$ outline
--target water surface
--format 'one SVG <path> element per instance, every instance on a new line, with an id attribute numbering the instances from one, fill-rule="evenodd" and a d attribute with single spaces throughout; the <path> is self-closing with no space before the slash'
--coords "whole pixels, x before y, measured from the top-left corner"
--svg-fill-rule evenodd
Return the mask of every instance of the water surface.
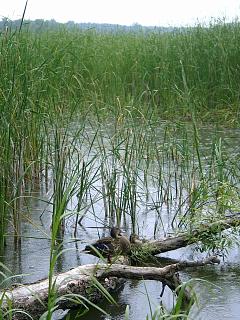
<path id="1" fill-rule="evenodd" d="M 48 277 L 50 238 L 51 213 L 52 205 L 45 202 L 51 198 L 51 192 L 43 188 L 30 194 L 34 197 L 25 201 L 22 207 L 22 244 L 15 248 L 12 236 L 7 237 L 7 248 L 3 255 L 2 260 L 15 275 L 20 275 L 14 282 L 29 283 Z M 240 318 L 240 254 L 238 246 L 229 250 L 229 255 L 217 266 L 209 266 L 190 269 L 180 273 L 182 280 L 196 279 L 196 289 L 199 299 L 199 305 L 193 307 L 189 319 L 198 319 L 209 320 L 219 317 L 226 320 L 236 320 Z M 100 305 L 110 314 L 106 317 L 95 310 L 92 310 L 82 318 L 86 319 L 124 320 L 126 305 L 130 306 L 130 320 L 143 320 L 157 308 L 161 302 L 169 311 L 173 304 L 173 295 L 167 288 L 162 301 L 160 297 L 161 283 L 154 281 L 132 281 L 128 280 L 116 296 L 118 306 L 110 305 L 104 302 Z M 68 249 L 61 256 L 56 266 L 56 272 L 62 272 L 77 266 L 96 262 L 97 258 L 85 254 L 81 252 L 85 245 L 103 236 L 108 235 L 108 228 L 102 226 L 113 223 L 110 218 L 106 220 L 103 201 L 101 200 L 94 202 L 94 210 L 91 206 L 78 228 L 76 240 L 73 235 L 75 220 L 74 216 L 67 219 L 64 240 L 64 249 Z M 162 203 L 160 207 L 161 219 L 159 219 L 159 211 L 156 210 L 158 202 L 154 183 L 150 180 L 148 190 L 151 196 L 144 194 L 137 206 L 137 229 L 141 237 L 149 239 L 162 237 L 172 231 L 171 218 L 178 208 L 178 198 L 172 199 L 170 204 Z M 218 130 L 217 136 L 224 138 L 225 152 L 232 154 L 239 154 L 240 130 Z M 189 247 L 177 250 L 165 255 L 177 259 L 200 259 L 205 256 L 196 252 L 193 245 Z M 206 150 L 205 155 L 211 150 L 212 135 L 216 134 L 216 130 L 210 131 L 203 127 L 200 131 L 202 144 L 202 148 Z M 127 221 L 121 225 L 126 234 L 131 234 L 130 217 L 127 216 Z M 98 179 L 95 186 L 95 194 L 102 186 Z M 70 207 L 76 208 L 77 199 L 73 198 Z M 92 197 L 96 196 L 93 191 Z"/>

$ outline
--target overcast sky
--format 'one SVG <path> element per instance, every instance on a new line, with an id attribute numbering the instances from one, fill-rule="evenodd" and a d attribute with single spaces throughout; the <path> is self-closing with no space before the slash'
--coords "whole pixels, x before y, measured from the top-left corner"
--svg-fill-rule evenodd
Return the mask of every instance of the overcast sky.
<path id="1" fill-rule="evenodd" d="M 144 25 L 158 25 L 162 26 L 175 25 L 191 25 L 200 22 L 206 22 L 213 18 L 220 18 L 224 17 L 231 20 L 240 15 L 240 0 L 66 0 L 29 0 L 26 15 L 26 19 L 43 19 L 47 20 L 52 19 L 61 22 L 73 21 L 78 22 L 87 22 L 110 23 L 130 25 L 134 23 L 138 23 Z M 25 4 L 25 0 L 0 0 L 0 17 L 7 17 L 11 19 L 16 19 L 20 18 Z"/>

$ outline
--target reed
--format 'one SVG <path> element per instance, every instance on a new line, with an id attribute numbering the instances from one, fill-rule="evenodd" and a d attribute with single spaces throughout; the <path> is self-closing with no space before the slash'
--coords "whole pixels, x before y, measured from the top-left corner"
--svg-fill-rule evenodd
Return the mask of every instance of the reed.
<path id="1" fill-rule="evenodd" d="M 47 105 L 54 100 L 67 112 L 68 105 L 78 101 L 78 109 L 82 109 L 91 104 L 106 114 L 110 111 L 114 113 L 117 101 L 126 106 L 131 106 L 136 110 L 147 113 L 150 107 L 158 116 L 173 118 L 177 113 L 179 117 L 189 118 L 193 111 L 204 120 L 216 118 L 228 123 L 235 122 L 238 115 L 238 89 L 237 84 L 239 80 L 238 66 L 239 62 L 239 22 L 227 23 L 223 21 L 209 27 L 201 26 L 162 34 L 157 33 L 147 34 L 142 33 L 110 34 L 99 33 L 93 30 L 83 31 L 75 30 L 68 30 L 63 27 L 58 30 L 44 29 L 39 32 L 33 32 L 23 27 L 20 34 L 2 34 L 2 47 L 3 61 L 1 65 L 6 76 L 1 79 L 4 97 L 8 98 L 8 104 L 15 99 L 13 92 L 22 93 L 21 100 L 25 105 L 25 100 L 38 110 Z M 11 78 L 12 87 L 10 92 L 8 84 Z M 224 118 L 222 112 L 226 112 Z"/>
<path id="2" fill-rule="evenodd" d="M 206 144 L 198 122 L 208 122 L 234 126 L 239 125 L 239 89 L 240 26 L 237 21 L 229 24 L 222 22 L 206 27 L 200 26 L 168 33 L 99 33 L 94 30 L 43 29 L 35 32 L 21 23 L 21 30 L 9 30 L 0 34 L 0 103 L 2 116 L 0 122 L 0 249 L 4 251 L 6 230 L 16 238 L 16 246 L 21 240 L 21 209 L 26 193 L 30 194 L 33 187 L 44 185 L 50 196 L 49 203 L 52 211 L 49 219 L 52 225 L 51 259 L 49 277 L 49 308 L 47 317 L 50 318 L 56 304 L 55 287 L 51 281 L 57 259 L 62 250 L 56 243 L 63 238 L 66 221 L 73 218 L 75 237 L 85 216 L 93 216 L 95 221 L 104 225 L 118 224 L 137 234 L 141 214 L 155 215 L 153 237 L 180 229 L 190 229 L 203 221 L 218 219 L 231 209 L 239 211 L 239 156 L 235 153 L 228 154 L 226 143 L 217 132 L 210 137 L 211 141 Z M 104 215 L 99 211 L 99 207 L 104 208 Z"/>

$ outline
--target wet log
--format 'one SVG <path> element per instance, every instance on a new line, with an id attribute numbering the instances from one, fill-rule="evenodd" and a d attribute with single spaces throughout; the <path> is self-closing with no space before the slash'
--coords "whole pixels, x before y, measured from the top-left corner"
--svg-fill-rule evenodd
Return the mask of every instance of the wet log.
<path id="1" fill-rule="evenodd" d="M 107 290 L 113 287 L 115 278 L 140 279 L 138 280 L 147 279 L 162 281 L 172 289 L 176 290 L 178 285 L 181 284 L 180 280 L 176 277 L 175 272 L 191 267 L 203 266 L 207 264 L 217 263 L 219 262 L 216 257 L 211 257 L 205 260 L 196 262 L 192 261 L 185 261 L 166 266 L 162 268 L 152 267 L 138 267 L 116 264 L 108 264 L 88 265 L 80 266 L 69 271 L 56 275 L 53 279 L 56 283 L 57 296 L 63 298 L 58 301 L 58 306 L 63 309 L 71 307 L 72 303 L 63 297 L 63 296 L 71 293 L 80 294 L 84 297 L 90 299 L 89 290 L 91 287 L 91 294 L 93 294 L 92 287 L 94 277 L 99 280 Z M 8 305 L 19 310 L 23 310 L 31 315 L 35 319 L 39 319 L 39 317 L 46 309 L 49 290 L 49 283 L 48 278 L 44 280 L 30 285 L 22 285 L 0 293 L 0 300 L 3 300 L 2 308 L 6 308 L 7 309 Z M 12 319 L 29 319 L 23 314 L 19 313 Z M 190 297 L 187 291 L 185 292 L 186 302 L 190 301 Z M 94 293 L 94 301 L 97 298 L 96 293 Z"/>
<path id="2" fill-rule="evenodd" d="M 114 264 L 110 265 L 85 265 L 60 274 L 54 277 L 53 281 L 56 281 L 57 296 L 62 297 L 67 294 L 72 293 L 79 294 L 86 298 L 90 298 L 93 301 L 97 301 L 101 295 L 97 290 L 92 290 L 92 280 L 94 275 L 104 286 L 108 291 L 115 288 L 118 283 L 117 278 L 144 279 L 158 280 L 167 285 L 178 293 L 176 289 L 181 282 L 176 276 L 176 272 L 184 269 L 190 267 L 202 266 L 211 263 L 218 263 L 219 261 L 214 257 L 203 261 L 191 262 L 177 262 L 162 268 L 150 267 L 135 267 L 131 266 Z M 20 286 L 0 293 L 0 300 L 3 300 L 2 307 L 6 309 L 9 304 L 13 308 L 23 310 L 30 313 L 34 319 L 39 319 L 39 317 L 46 309 L 48 297 L 48 280 L 44 280 L 33 284 Z M 144 246 L 148 246 L 148 249 L 153 255 L 177 249 L 194 243 L 199 240 L 200 236 L 207 232 L 219 232 L 232 227 L 238 227 L 240 223 L 240 215 L 234 215 L 230 218 L 209 224 L 202 224 L 199 228 L 192 231 L 191 234 L 187 233 L 183 233 L 173 237 L 166 238 L 162 240 L 149 241 L 140 245 Z M 69 307 L 69 302 L 65 299 L 59 299 L 58 306 L 64 309 Z M 25 315 L 18 314 L 14 319 L 27 319 Z M 191 298 L 186 290 L 184 294 L 187 303 Z M 89 288 L 91 288 L 91 297 L 89 295 Z"/>
<path id="3" fill-rule="evenodd" d="M 236 214 L 231 217 L 227 219 L 218 221 L 208 224 L 204 224 L 200 225 L 197 229 L 192 230 L 191 233 L 186 232 L 172 237 L 165 238 L 161 240 L 147 241 L 142 246 L 147 246 L 150 253 L 154 255 L 174 250 L 181 248 L 194 243 L 198 242 L 202 235 L 206 234 L 206 232 L 212 233 L 216 233 L 234 227 L 240 227 L 240 214 Z"/>

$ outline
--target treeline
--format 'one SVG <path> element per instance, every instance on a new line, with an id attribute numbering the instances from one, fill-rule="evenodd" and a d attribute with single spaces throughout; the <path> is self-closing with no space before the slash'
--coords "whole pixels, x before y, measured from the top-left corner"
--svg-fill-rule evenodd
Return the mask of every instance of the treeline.
<path id="1" fill-rule="evenodd" d="M 31 30 L 37 31 L 49 29 L 54 29 L 65 28 L 70 30 L 75 29 L 86 30 L 93 29 L 99 32 L 107 32 L 111 33 L 126 32 L 135 32 L 152 33 L 154 32 L 159 33 L 177 31 L 181 28 L 169 27 L 145 26 L 136 23 L 130 26 L 116 24 L 100 23 L 77 23 L 73 21 L 69 21 L 65 23 L 59 23 L 53 19 L 49 20 L 39 19 L 34 20 L 24 20 L 23 27 L 28 28 Z M 3 18 L 0 22 L 0 30 L 5 30 L 6 28 L 17 29 L 21 26 L 21 19 L 11 21 L 7 18 Z"/>

